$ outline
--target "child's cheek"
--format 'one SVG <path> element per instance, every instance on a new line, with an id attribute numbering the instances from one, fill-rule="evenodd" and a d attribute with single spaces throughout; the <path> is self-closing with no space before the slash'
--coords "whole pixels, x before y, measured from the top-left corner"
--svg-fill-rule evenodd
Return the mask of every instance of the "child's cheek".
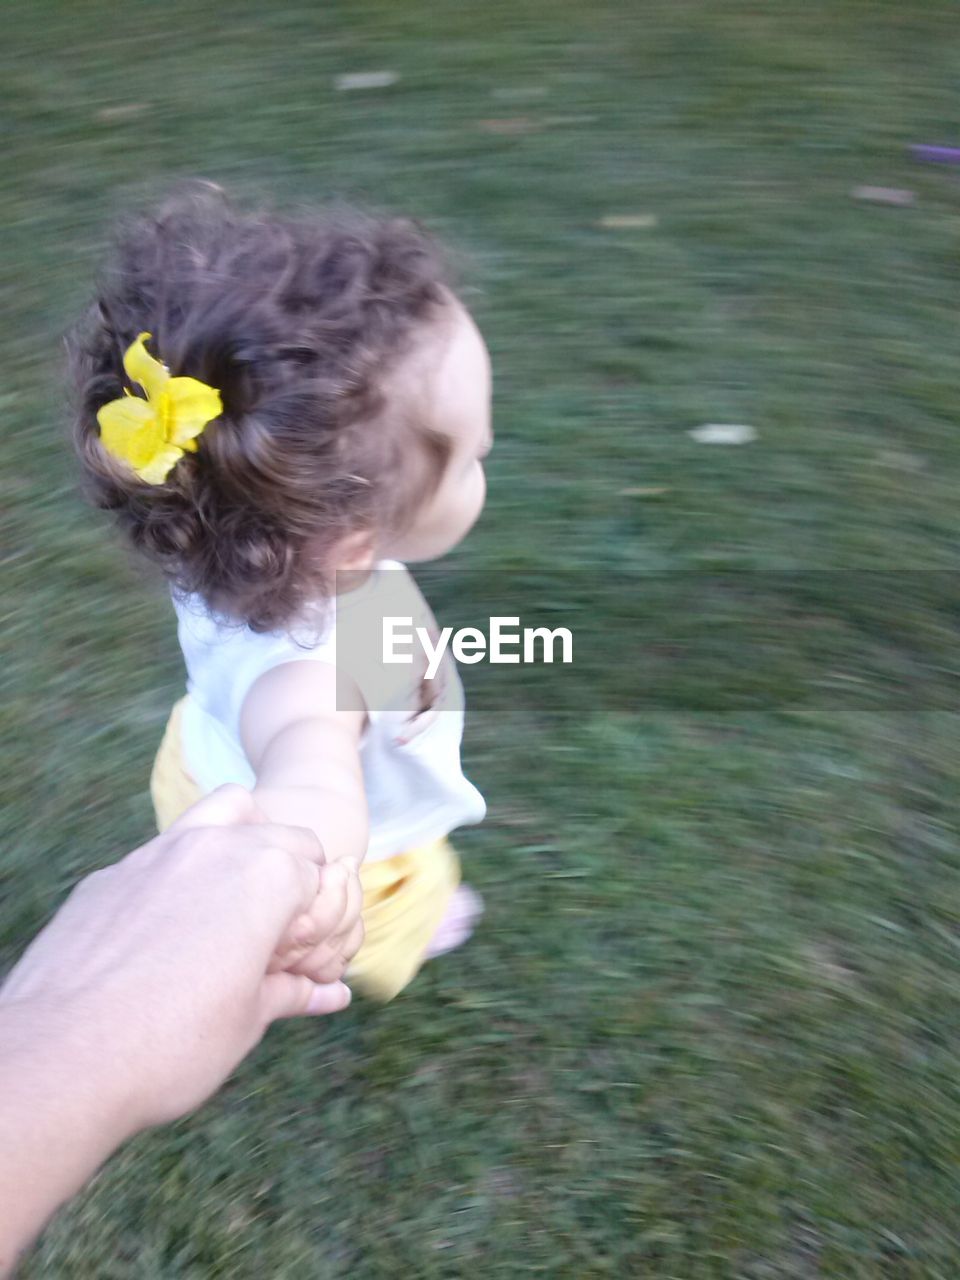
<path id="1" fill-rule="evenodd" d="M 467 533 L 479 517 L 485 504 L 486 492 L 486 479 L 484 470 L 481 464 L 477 463 L 471 482 L 471 493 L 468 501 L 464 503 L 464 509 L 469 512 L 469 519 L 462 536 Z"/>

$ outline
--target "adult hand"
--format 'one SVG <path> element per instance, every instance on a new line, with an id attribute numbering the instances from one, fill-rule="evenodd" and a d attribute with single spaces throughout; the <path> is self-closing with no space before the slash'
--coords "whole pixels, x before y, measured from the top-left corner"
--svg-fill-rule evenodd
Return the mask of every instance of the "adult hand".
<path id="1" fill-rule="evenodd" d="M 17 1244 L 116 1147 L 139 1129 L 178 1118 L 205 1100 L 260 1038 L 273 1018 L 335 1012 L 349 1004 L 349 990 L 338 980 L 354 942 L 331 953 L 324 939 L 352 938 L 358 946 L 356 872 L 342 864 L 324 865 L 322 849 L 311 831 L 263 823 L 249 792 L 229 786 L 204 799 L 163 834 L 113 865 L 84 879 L 24 954 L 0 990 L 0 1196 Z M 286 956 L 300 972 L 279 970 Z M 0 1226 L 0 1271 L 4 1243 Z"/>
<path id="2" fill-rule="evenodd" d="M 109 1046 L 112 1068 L 124 1085 L 131 1124 L 136 1128 L 177 1118 L 203 1101 L 253 1046 L 273 1019 L 294 1015 L 331 1013 L 347 1006 L 350 996 L 326 958 L 320 986 L 308 975 L 266 971 L 288 954 L 292 960 L 345 930 L 349 870 L 339 865 L 323 866 L 323 852 L 311 831 L 262 823 L 249 792 L 226 786 L 199 803 L 163 834 L 113 865 L 86 877 L 31 945 L 0 990 L 0 1006 L 33 1001 L 90 1047 Z"/>

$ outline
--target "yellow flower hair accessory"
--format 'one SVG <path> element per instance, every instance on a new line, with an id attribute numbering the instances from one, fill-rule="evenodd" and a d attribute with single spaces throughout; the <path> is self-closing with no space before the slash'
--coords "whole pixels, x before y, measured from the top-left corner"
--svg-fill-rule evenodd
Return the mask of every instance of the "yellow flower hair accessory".
<path id="1" fill-rule="evenodd" d="M 172 377 L 166 367 L 147 352 L 145 342 L 153 335 L 143 331 L 125 353 L 123 363 L 128 378 L 142 387 L 146 394 L 146 401 L 125 387 L 125 397 L 107 403 L 97 413 L 101 442 L 110 454 L 130 465 L 138 477 L 150 484 L 161 484 L 185 452 L 197 450 L 196 440 L 208 423 L 224 412 L 218 390 L 192 377 Z"/>

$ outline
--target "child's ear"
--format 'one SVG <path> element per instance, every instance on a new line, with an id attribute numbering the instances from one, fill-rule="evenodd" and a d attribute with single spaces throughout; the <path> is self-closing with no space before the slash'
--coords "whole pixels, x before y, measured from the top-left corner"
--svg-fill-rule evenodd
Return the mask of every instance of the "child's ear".
<path id="1" fill-rule="evenodd" d="M 344 536 L 333 548 L 333 564 L 338 571 L 365 572 L 372 568 L 376 554 L 376 538 L 372 532 L 365 530 L 358 530 Z"/>

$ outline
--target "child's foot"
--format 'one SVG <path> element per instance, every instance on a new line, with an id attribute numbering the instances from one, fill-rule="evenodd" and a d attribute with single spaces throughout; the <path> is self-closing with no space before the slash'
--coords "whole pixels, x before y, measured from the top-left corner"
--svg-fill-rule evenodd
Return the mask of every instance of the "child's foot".
<path id="1" fill-rule="evenodd" d="M 432 958 L 457 948 L 469 938 L 484 909 L 482 899 L 479 894 L 467 885 L 460 885 L 455 891 L 444 915 L 426 951 L 426 958 Z"/>

